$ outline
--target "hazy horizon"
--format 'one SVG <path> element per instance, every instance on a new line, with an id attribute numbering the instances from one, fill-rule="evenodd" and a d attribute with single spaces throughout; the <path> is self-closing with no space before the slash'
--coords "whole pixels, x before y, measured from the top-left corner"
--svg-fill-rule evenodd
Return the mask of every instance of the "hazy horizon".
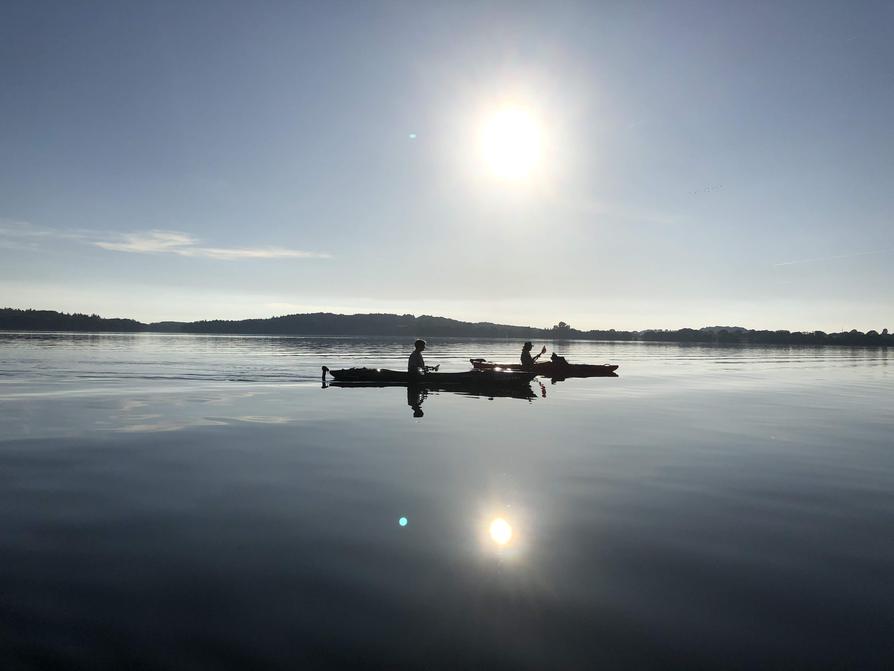
<path id="1" fill-rule="evenodd" d="M 890 3 L 786 2 L 763 6 L 706 3 L 496 3 L 431 6 L 386 2 L 363 4 L 115 3 L 5 2 L 0 17 L 0 304 L 151 321 L 255 318 L 303 312 L 428 314 L 458 319 L 546 327 L 563 320 L 578 328 L 632 330 L 730 325 L 759 329 L 862 331 L 894 327 L 892 160 L 894 103 Z"/>

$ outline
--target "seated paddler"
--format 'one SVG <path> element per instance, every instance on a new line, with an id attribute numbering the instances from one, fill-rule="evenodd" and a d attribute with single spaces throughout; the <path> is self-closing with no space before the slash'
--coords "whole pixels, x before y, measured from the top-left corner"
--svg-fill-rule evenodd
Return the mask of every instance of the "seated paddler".
<path id="1" fill-rule="evenodd" d="M 520 358 L 523 369 L 528 370 L 533 370 L 535 362 L 547 351 L 545 345 L 537 356 L 532 356 L 531 353 L 533 345 L 530 341 L 524 343 Z"/>
<path id="2" fill-rule="evenodd" d="M 430 370 L 437 370 L 439 366 L 426 366 L 422 354 L 426 347 L 426 341 L 419 339 L 414 342 L 415 348 L 408 360 L 408 373 L 410 377 L 421 376 Z"/>

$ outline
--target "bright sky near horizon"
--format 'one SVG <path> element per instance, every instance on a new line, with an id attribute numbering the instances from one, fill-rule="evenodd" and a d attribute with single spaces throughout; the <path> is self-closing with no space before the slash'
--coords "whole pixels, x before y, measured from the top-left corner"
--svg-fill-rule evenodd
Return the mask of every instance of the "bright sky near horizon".
<path id="1" fill-rule="evenodd" d="M 80 311 L 145 320 L 260 317 L 307 311 L 416 313 L 545 327 L 562 320 L 581 328 L 673 328 L 723 324 L 798 330 L 894 329 L 894 39 L 894 4 L 887 2 L 499 2 L 437 3 L 53 2 L 8 0 L 0 5 L 0 306 Z"/>

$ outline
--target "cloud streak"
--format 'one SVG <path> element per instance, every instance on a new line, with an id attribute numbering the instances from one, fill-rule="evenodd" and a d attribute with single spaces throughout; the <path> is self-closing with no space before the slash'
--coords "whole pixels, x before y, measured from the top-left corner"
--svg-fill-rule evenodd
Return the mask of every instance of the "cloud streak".
<path id="1" fill-rule="evenodd" d="M 89 232 L 81 230 L 73 230 L 65 231 L 49 228 L 38 227 L 26 221 L 15 220 L 0 218 L 0 238 L 11 239 L 29 239 L 33 240 L 46 239 L 64 239 L 71 240 L 84 239 Z"/>
<path id="2" fill-rule="evenodd" d="M 308 251 L 276 246 L 254 247 L 220 247 L 203 245 L 199 239 L 185 232 L 162 230 L 155 230 L 117 234 L 109 232 L 85 231 L 63 231 L 55 229 L 37 227 L 27 222 L 13 221 L 0 219 L 0 247 L 35 250 L 41 242 L 55 240 L 76 240 L 109 251 L 142 254 L 171 254 L 184 257 L 213 259 L 225 261 L 247 259 L 326 259 L 333 258 L 328 253 Z"/>
<path id="3" fill-rule="evenodd" d="M 114 251 L 136 253 L 177 253 L 194 248 L 197 244 L 197 240 L 188 234 L 177 232 L 156 230 L 145 233 L 132 233 L 124 234 L 116 241 L 94 241 L 92 244 L 103 249 Z"/>
<path id="4" fill-rule="evenodd" d="M 76 239 L 80 237 L 77 233 L 59 231 L 37 227 L 27 222 L 0 218 L 0 249 L 7 249 L 27 251 L 37 251 L 45 241 L 55 239 Z"/>
<path id="5" fill-rule="evenodd" d="M 773 264 L 774 267 L 782 267 L 810 263 L 827 261 L 853 258 L 871 255 L 883 254 L 887 253 L 894 252 L 894 248 L 884 249 L 829 256 L 804 259 L 782 262 Z"/>

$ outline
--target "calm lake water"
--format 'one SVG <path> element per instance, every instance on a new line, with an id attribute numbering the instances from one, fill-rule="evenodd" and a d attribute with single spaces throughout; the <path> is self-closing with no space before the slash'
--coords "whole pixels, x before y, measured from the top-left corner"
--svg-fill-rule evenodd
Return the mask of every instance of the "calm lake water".
<path id="1" fill-rule="evenodd" d="M 424 417 L 414 418 L 405 388 L 321 388 L 320 365 L 404 367 L 410 344 L 386 340 L 170 335 L 6 334 L 0 336 L 0 647 L 1 667 L 287 669 L 343 665 L 436 668 L 893 668 L 894 656 L 894 356 L 883 350 L 714 347 L 615 343 L 546 343 L 573 361 L 620 364 L 619 377 L 533 382 L 529 398 L 490 398 L 440 392 L 423 399 Z M 470 356 L 515 361 L 521 342 L 430 339 L 426 359 L 444 370 L 466 370 Z M 489 532 L 498 517 L 512 533 L 502 545 Z"/>

